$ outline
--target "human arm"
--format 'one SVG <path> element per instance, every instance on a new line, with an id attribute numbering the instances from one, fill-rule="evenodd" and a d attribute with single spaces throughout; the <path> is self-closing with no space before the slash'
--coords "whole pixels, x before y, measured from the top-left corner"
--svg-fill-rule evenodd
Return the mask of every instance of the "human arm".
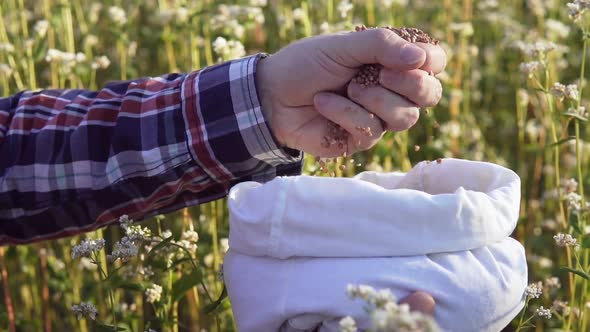
<path id="1" fill-rule="evenodd" d="M 301 159 L 298 152 L 281 149 L 275 143 L 259 108 L 254 78 L 259 55 L 229 62 L 188 74 L 175 74 L 111 84 L 99 91 L 65 90 L 26 91 L 0 100 L 0 244 L 17 244 L 66 236 L 92 230 L 116 222 L 122 213 L 138 219 L 223 197 L 232 184 L 250 179 L 263 182 L 277 175 L 296 175 L 301 171 Z"/>
<path id="2" fill-rule="evenodd" d="M 111 85 L 97 92 L 80 90 L 25 92 L 0 100 L 0 244 L 29 242 L 66 236 L 94 229 L 114 222 L 124 213 L 136 220 L 222 197 L 233 183 L 249 180 L 264 182 L 277 175 L 296 175 L 301 171 L 301 157 L 295 149 L 321 156 L 334 156 L 343 153 L 337 149 L 322 149 L 320 144 L 328 118 L 350 132 L 351 140 L 361 142 L 348 152 L 371 148 L 385 132 L 379 119 L 391 130 L 405 130 L 416 122 L 419 107 L 438 103 L 440 83 L 433 77 L 424 74 L 428 71 L 439 72 L 446 61 L 442 49 L 424 45 L 410 57 L 403 50 L 412 46 L 391 32 L 375 29 L 364 32 L 329 35 L 302 40 L 261 61 L 262 55 L 229 62 L 185 75 L 174 74 Z M 364 63 L 382 64 L 381 86 L 352 91 L 341 93 L 358 69 Z M 355 131 L 355 125 L 372 127 L 374 136 L 368 137 Z"/>

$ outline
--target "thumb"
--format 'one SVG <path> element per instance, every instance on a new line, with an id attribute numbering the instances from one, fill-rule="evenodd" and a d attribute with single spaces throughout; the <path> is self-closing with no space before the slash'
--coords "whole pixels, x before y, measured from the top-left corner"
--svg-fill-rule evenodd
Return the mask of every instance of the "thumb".
<path id="1" fill-rule="evenodd" d="M 387 68 L 397 70 L 408 70 L 417 69 L 423 66 L 427 57 L 426 52 L 418 46 L 408 42 L 389 29 L 381 28 L 377 28 L 360 31 L 333 35 L 323 40 L 321 48 L 331 57 L 342 61 L 341 65 L 352 67 L 357 67 L 363 64 L 380 64 Z"/>

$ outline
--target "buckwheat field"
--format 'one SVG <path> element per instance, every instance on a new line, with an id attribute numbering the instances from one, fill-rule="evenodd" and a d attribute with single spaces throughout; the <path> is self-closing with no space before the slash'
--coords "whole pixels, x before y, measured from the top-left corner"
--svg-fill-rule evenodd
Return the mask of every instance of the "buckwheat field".
<path id="1" fill-rule="evenodd" d="M 373 150 L 329 160 L 306 156 L 305 173 L 320 176 L 351 176 L 365 170 L 406 171 L 419 161 L 450 157 L 493 162 L 515 170 L 522 179 L 522 195 L 519 225 L 513 236 L 527 248 L 530 286 L 526 290 L 526 307 L 509 326 L 510 331 L 590 331 L 590 237 L 589 212 L 584 192 L 590 190 L 590 133 L 587 126 L 590 91 L 586 79 L 587 46 L 590 40 L 590 0 L 561 1 L 553 0 L 351 0 L 252 0 L 230 1 L 204 0 L 0 0 L 0 96 L 7 96 L 26 89 L 61 88 L 99 88 L 108 81 L 190 71 L 249 54 L 275 51 L 302 37 L 341 31 L 355 31 L 355 27 L 368 26 L 416 27 L 440 42 L 450 59 L 445 71 L 437 76 L 443 83 L 443 99 L 437 107 L 422 109 L 420 121 L 407 132 L 389 133 Z M 71 238 L 14 247 L 0 247 L 0 331 L 236 331 L 220 270 L 228 243 L 228 210 L 223 199 L 137 223 L 121 215 L 120 225 Z M 351 285 L 350 298 L 363 298 L 371 310 L 379 310 L 378 291 Z M 334 126 L 333 135 L 318 144 L 334 144 L 346 139 L 340 129 Z M 340 324 L 342 331 L 355 331 L 354 321 L 346 317 Z M 392 315 L 410 315 L 401 308 L 387 312 Z"/>

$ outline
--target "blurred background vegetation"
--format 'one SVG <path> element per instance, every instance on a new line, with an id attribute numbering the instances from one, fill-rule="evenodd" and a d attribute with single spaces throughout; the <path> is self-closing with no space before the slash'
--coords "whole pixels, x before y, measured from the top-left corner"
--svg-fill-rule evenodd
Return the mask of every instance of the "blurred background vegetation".
<path id="1" fill-rule="evenodd" d="M 379 26 L 384 25 L 419 27 L 440 40 L 450 59 L 446 71 L 439 75 L 444 87 L 443 99 L 437 107 L 424 111 L 417 125 L 408 132 L 388 134 L 374 149 L 354 156 L 356 165 L 337 175 L 350 176 L 364 170 L 407 170 L 418 161 L 447 157 L 490 161 L 513 169 L 522 177 L 521 221 L 514 236 L 526 246 L 531 281 L 543 281 L 544 294 L 530 304 L 524 318 L 531 316 L 536 331 L 555 329 L 587 331 L 586 317 L 590 314 L 587 279 L 589 261 L 583 184 L 588 185 L 587 167 L 590 147 L 584 114 L 568 117 L 568 108 L 587 105 L 587 99 L 563 100 L 549 90 L 555 82 L 580 84 L 587 17 L 572 21 L 565 2 L 554 0 L 412 0 L 317 0 L 299 1 L 271 0 L 227 1 L 205 0 L 1 0 L 0 5 L 0 97 L 22 90 L 46 88 L 99 88 L 108 81 L 160 75 L 172 72 L 188 72 L 247 54 L 273 52 L 298 39 L 319 34 L 353 30 L 355 25 Z M 124 234 L 117 226 L 81 236 L 25 246 L 1 248 L 0 329 L 24 331 L 107 331 L 114 321 L 127 330 L 228 331 L 235 329 L 227 299 L 209 313 L 211 306 L 224 290 L 218 274 L 227 245 L 228 219 L 226 202 L 220 200 L 142 222 L 155 234 L 170 234 L 180 242 L 183 232 L 194 229 L 200 235 L 196 251 L 172 265 L 165 259 L 139 258 L 116 266 L 118 277 L 105 281 L 96 265 L 85 259 L 71 259 L 71 249 L 84 238 L 105 238 L 107 253 Z M 92 302 L 98 308 L 98 318 L 105 326 L 88 319 L 77 320 L 70 307 L 81 302 Z M 581 209 L 575 212 L 565 198 L 569 191 L 562 185 L 572 178 L 581 184 L 574 190 L 581 194 Z M 552 237 L 558 233 L 572 233 L 583 249 L 559 248 Z M 149 303 L 145 292 L 154 284 L 162 285 L 164 300 Z M 521 62 L 539 61 L 539 67 L 529 76 L 521 71 Z M 553 310 L 552 320 L 533 316 L 540 305 Z M 305 173 L 315 174 L 317 166 L 312 157 L 306 158 Z M 577 274 L 569 273 L 561 266 L 579 270 Z M 115 306 L 111 306 L 107 293 L 113 295 Z"/>

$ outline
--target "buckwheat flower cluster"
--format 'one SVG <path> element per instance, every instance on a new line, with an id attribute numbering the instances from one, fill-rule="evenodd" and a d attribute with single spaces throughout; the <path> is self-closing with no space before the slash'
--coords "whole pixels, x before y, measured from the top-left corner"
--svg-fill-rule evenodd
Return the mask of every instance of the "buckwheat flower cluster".
<path id="1" fill-rule="evenodd" d="M 345 18 L 347 17 L 349 12 L 353 9 L 353 4 L 348 0 L 343 0 L 338 4 L 337 9 L 339 11 L 341 18 Z"/>
<path id="2" fill-rule="evenodd" d="M 530 298 L 539 298 L 542 294 L 542 286 L 540 282 L 536 283 L 532 283 L 527 286 L 525 290 L 525 295 Z"/>
<path id="3" fill-rule="evenodd" d="M 565 193 L 571 193 L 576 191 L 578 186 L 578 182 L 574 178 L 570 178 L 570 179 L 563 180 L 562 184 L 563 190 L 564 188 Z"/>
<path id="4" fill-rule="evenodd" d="M 547 19 L 545 22 L 546 27 L 548 35 L 552 38 L 555 39 L 562 38 L 566 38 L 569 36 L 571 28 L 562 22 L 554 19 Z"/>
<path id="5" fill-rule="evenodd" d="M 0 63 L 0 77 L 8 78 L 12 75 L 13 71 L 11 67 L 9 65 L 2 63 Z"/>
<path id="6" fill-rule="evenodd" d="M 543 58 L 550 52 L 557 49 L 563 50 L 564 46 L 559 46 L 553 42 L 549 41 L 538 41 L 534 43 L 529 43 L 517 42 L 516 46 L 519 48 L 524 55 L 530 58 L 535 59 Z"/>
<path id="7" fill-rule="evenodd" d="M 139 251 L 139 245 L 145 241 L 151 240 L 151 233 L 149 229 L 136 225 L 132 225 L 132 221 L 126 214 L 120 217 L 119 221 L 126 234 L 122 239 L 115 243 L 115 250 L 109 255 L 107 255 L 107 260 L 113 262 L 119 259 L 123 262 L 126 262 L 137 255 Z"/>
<path id="8" fill-rule="evenodd" d="M 182 6 L 178 7 L 164 10 L 161 10 L 158 16 L 160 23 L 164 25 L 172 22 L 179 23 L 183 23 L 187 22 L 190 13 L 188 9 Z"/>
<path id="9" fill-rule="evenodd" d="M 574 247 L 576 250 L 579 246 L 577 239 L 574 238 L 569 234 L 558 233 L 558 234 L 553 237 L 556 242 L 557 245 L 561 247 L 567 247 L 565 246 Z"/>
<path id="10" fill-rule="evenodd" d="M 105 69 L 109 67 L 111 63 L 108 57 L 103 55 L 104 56 L 99 56 L 95 58 L 93 62 L 91 64 L 91 68 L 95 70 L 98 69 Z"/>
<path id="11" fill-rule="evenodd" d="M 195 254 L 198 248 L 197 241 L 198 243 L 199 237 L 198 233 L 192 230 L 188 230 L 182 233 L 180 241 L 176 242 L 175 243 L 183 247 L 188 250 L 191 254 Z M 177 256 L 181 256 L 185 253 L 181 251 L 179 252 L 178 252 Z"/>
<path id="12" fill-rule="evenodd" d="M 73 247 L 71 254 L 71 258 L 74 259 L 82 257 L 90 257 L 95 252 L 99 251 L 104 248 L 105 244 L 105 240 L 103 239 L 91 240 L 93 239 L 84 239 L 80 244 Z"/>
<path id="13" fill-rule="evenodd" d="M 419 312 L 411 312 L 408 304 L 397 304 L 397 300 L 389 289 L 376 290 L 372 287 L 367 285 L 347 285 L 347 294 L 352 299 L 360 298 L 368 304 L 368 309 L 372 323 L 372 331 L 409 331 L 440 331 L 433 319 Z M 352 318 L 345 317 L 340 323 L 341 331 L 350 331 L 345 329 L 352 326 L 356 327 L 353 322 Z"/>
<path id="14" fill-rule="evenodd" d="M 249 26 L 263 24 L 265 20 L 261 6 L 254 5 L 250 6 L 232 5 L 227 5 L 223 4 L 218 6 L 217 14 L 213 16 L 209 22 L 213 30 L 217 32 L 221 32 L 225 35 L 236 36 L 239 40 L 243 37 L 246 29 L 245 25 Z"/>
<path id="15" fill-rule="evenodd" d="M 587 107 L 581 106 L 577 107 L 571 107 L 563 114 L 570 116 L 578 118 L 587 119 L 588 115 L 588 111 L 587 113 L 586 108 Z"/>
<path id="16" fill-rule="evenodd" d="M 575 0 L 575 1 L 567 3 L 567 8 L 568 16 L 575 22 L 579 22 L 583 14 L 589 9 L 590 9 L 590 0 Z"/>
<path id="17" fill-rule="evenodd" d="M 552 304 L 551 309 L 553 312 L 560 313 L 564 315 L 565 315 L 569 314 L 570 310 L 569 303 L 566 301 L 554 300 L 554 301 Z"/>
<path id="18" fill-rule="evenodd" d="M 96 308 L 92 303 L 88 302 L 81 302 L 80 304 L 76 304 L 72 305 L 71 309 L 73 313 L 77 315 L 77 319 L 79 320 L 83 318 L 89 318 L 93 320 L 95 320 L 98 313 L 97 309 Z"/>
<path id="19" fill-rule="evenodd" d="M 36 22 L 33 29 L 39 38 L 44 38 L 48 30 L 49 26 L 49 22 L 46 20 L 41 20 Z"/>
<path id="20" fill-rule="evenodd" d="M 561 284 L 558 278 L 556 277 L 548 277 L 550 278 L 546 278 L 544 282 L 546 288 L 547 287 L 549 289 L 557 289 L 561 288 Z"/>
<path id="21" fill-rule="evenodd" d="M 162 289 L 161 285 L 153 284 L 150 288 L 146 289 L 145 293 L 147 302 L 152 303 L 152 304 L 160 301 L 162 293 Z"/>
<path id="22" fill-rule="evenodd" d="M 73 68 L 78 64 L 84 63 L 86 60 L 86 55 L 80 52 L 76 53 L 65 52 L 55 49 L 49 49 L 45 57 L 45 61 L 51 63 L 56 63 L 59 67 L 59 71 L 63 74 L 70 74 Z"/>
<path id="23" fill-rule="evenodd" d="M 14 45 L 8 42 L 4 42 L 6 43 L 0 43 L 0 53 L 13 53 L 15 50 Z"/>
<path id="24" fill-rule="evenodd" d="M 342 318 L 339 323 L 339 331 L 342 332 L 356 332 L 358 331 L 355 320 L 351 317 L 349 316 L 345 316 L 347 317 Z"/>
<path id="25" fill-rule="evenodd" d="M 115 6 L 111 6 L 108 11 L 110 17 L 113 22 L 117 25 L 121 26 L 127 23 L 127 19 L 126 12 L 121 7 Z"/>
<path id="26" fill-rule="evenodd" d="M 229 60 L 238 58 L 243 57 L 246 53 L 243 45 L 240 41 L 236 40 L 229 40 L 229 41 L 222 37 L 217 37 L 213 43 L 213 50 L 222 58 L 219 60 Z"/>
<path id="27" fill-rule="evenodd" d="M 578 194 L 574 192 L 571 192 L 567 194 L 566 193 L 565 198 L 568 209 L 574 213 L 579 214 L 581 211 L 582 207 L 581 205 L 582 201 L 582 197 Z"/>
<path id="28" fill-rule="evenodd" d="M 567 86 L 558 82 L 557 82 L 551 87 L 550 92 L 551 94 L 561 101 L 565 98 L 567 98 L 573 101 L 577 100 L 579 94 L 578 87 L 576 84 L 571 84 L 567 85 Z"/>
<path id="29" fill-rule="evenodd" d="M 520 64 L 520 71 L 525 74 L 528 78 L 532 78 L 534 74 L 540 67 L 540 62 L 536 61 L 532 61 L 530 62 L 524 62 Z"/>
<path id="30" fill-rule="evenodd" d="M 549 319 L 552 317 L 552 314 L 550 309 L 546 309 L 542 306 L 536 310 L 536 313 L 539 317 Z"/>

